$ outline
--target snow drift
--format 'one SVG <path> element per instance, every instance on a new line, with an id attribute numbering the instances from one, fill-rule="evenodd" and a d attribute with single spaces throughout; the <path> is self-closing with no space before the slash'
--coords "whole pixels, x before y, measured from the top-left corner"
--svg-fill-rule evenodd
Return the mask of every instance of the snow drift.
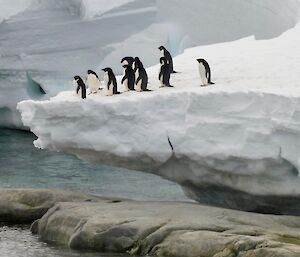
<path id="1" fill-rule="evenodd" d="M 66 151 L 91 161 L 154 173 L 180 184 L 189 196 L 202 203 L 251 211 L 292 214 L 300 214 L 299 210 L 293 209 L 293 201 L 298 201 L 300 194 L 298 172 L 300 165 L 300 76 L 298 71 L 300 38 L 300 25 L 275 39 L 256 41 L 251 37 L 233 42 L 188 49 L 174 60 L 176 70 L 181 72 L 172 76 L 173 89 L 158 89 L 157 66 L 148 69 L 151 87 L 155 91 L 145 93 L 127 92 L 117 96 L 90 95 L 87 100 L 81 100 L 71 91 L 61 93 L 48 101 L 26 101 L 19 103 L 18 107 L 22 114 L 22 121 L 39 137 L 34 143 L 36 147 Z M 200 57 L 207 59 L 213 68 L 213 80 L 217 85 L 204 88 L 200 87 L 196 58 Z M 170 146 L 169 139 L 174 149 Z"/>
<path id="2" fill-rule="evenodd" d="M 4 19 L 0 26 L 0 125 L 12 125 L 21 126 L 15 108 L 18 101 L 32 98 L 32 90 L 35 99 L 53 96 L 58 92 L 69 88 L 69 80 L 76 74 L 84 76 L 88 68 L 100 73 L 102 66 L 112 66 L 117 73 L 121 73 L 122 69 L 119 62 L 122 57 L 129 55 L 140 56 L 147 67 L 157 63 L 158 54 L 157 46 L 163 44 L 167 46 L 174 55 L 180 53 L 187 47 L 238 39 L 249 35 L 254 35 L 259 39 L 274 37 L 282 33 L 296 24 L 300 3 L 294 0 L 212 1 L 196 0 L 189 1 L 163 0 L 159 1 L 151 0 L 62 0 L 15 0 L 9 1 L 1 0 L 0 21 Z M 43 89 L 47 95 L 39 94 L 39 90 L 31 89 L 32 80 Z"/>

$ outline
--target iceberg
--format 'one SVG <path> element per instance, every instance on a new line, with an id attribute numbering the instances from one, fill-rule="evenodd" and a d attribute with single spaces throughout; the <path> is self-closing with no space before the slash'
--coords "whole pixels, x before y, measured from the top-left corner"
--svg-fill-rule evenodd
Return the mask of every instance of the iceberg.
<path id="1" fill-rule="evenodd" d="M 99 73 L 103 67 L 110 66 L 119 74 L 123 71 L 120 62 L 122 57 L 130 55 L 139 56 L 147 67 L 157 64 L 157 46 L 164 45 L 175 55 L 182 53 L 186 48 L 234 40 L 253 35 L 258 39 L 267 39 L 278 36 L 287 30 L 295 26 L 298 20 L 300 7 L 299 0 L 262 0 L 240 1 L 232 0 L 222 2 L 218 1 L 192 0 L 187 2 L 162 0 L 64 0 L 0 0 L 0 99 L 0 126 L 11 126 L 22 127 L 19 115 L 15 107 L 19 101 L 29 99 L 48 99 L 63 90 L 67 90 L 71 87 L 70 78 L 77 74 L 83 77 L 88 69 L 92 69 Z M 42 90 L 47 94 L 39 94 Z"/>
<path id="2" fill-rule="evenodd" d="M 300 38 L 300 24 L 277 38 L 258 41 L 251 37 L 231 42 L 197 47 L 188 49 L 174 59 L 175 68 L 179 73 L 172 75 L 171 81 L 175 88 L 159 88 L 159 82 L 157 78 L 158 66 L 148 68 L 150 93 L 128 92 L 112 97 L 107 97 L 103 94 L 91 95 L 85 100 L 80 99 L 73 91 L 64 91 L 46 101 L 27 100 L 18 104 L 18 108 L 21 113 L 23 122 L 38 138 L 34 143 L 38 148 L 69 152 L 89 161 L 153 173 L 180 184 L 188 196 L 201 203 L 249 211 L 282 214 L 300 214 L 297 202 L 300 195 L 299 179 L 300 157 L 300 75 L 298 70 Z M 197 61 L 199 57 L 205 58 L 212 65 L 212 80 L 217 84 L 207 87 L 200 87 L 200 80 L 197 69 Z"/>

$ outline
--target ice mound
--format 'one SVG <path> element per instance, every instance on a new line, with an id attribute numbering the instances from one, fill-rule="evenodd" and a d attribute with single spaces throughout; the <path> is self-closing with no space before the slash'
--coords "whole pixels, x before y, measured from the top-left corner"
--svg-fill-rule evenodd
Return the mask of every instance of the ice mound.
<path id="1" fill-rule="evenodd" d="M 87 100 L 80 100 L 72 91 L 62 92 L 48 101 L 26 101 L 19 103 L 18 108 L 22 114 L 22 121 L 39 137 L 34 143 L 36 147 L 66 151 L 91 161 L 154 173 L 168 179 L 179 183 L 190 197 L 202 203 L 251 211 L 271 213 L 300 214 L 300 210 L 293 208 L 293 203 L 299 199 L 300 193 L 298 171 L 300 167 L 300 75 L 298 70 L 300 38 L 300 25 L 278 38 L 258 41 L 248 38 L 232 42 L 188 49 L 174 60 L 175 68 L 179 73 L 172 76 L 173 89 L 158 89 L 157 73 L 158 67 L 149 68 L 150 86 L 154 91 L 145 93 L 127 92 L 119 96 L 107 97 L 100 95 L 90 95 Z M 200 57 L 207 59 L 212 66 L 214 86 L 201 88 L 196 59 Z"/>
<path id="2" fill-rule="evenodd" d="M 84 76 L 88 68 L 100 72 L 103 66 L 110 66 L 121 75 L 122 69 L 119 62 L 122 57 L 129 55 L 139 56 L 147 67 L 156 64 L 158 56 L 157 46 L 162 44 L 166 45 L 174 55 L 180 53 L 188 47 L 239 39 L 246 36 L 254 35 L 259 39 L 274 37 L 279 35 L 296 24 L 300 7 L 299 1 L 293 0 L 281 0 L 221 1 L 192 0 L 188 1 L 166 0 L 64 0 L 0 0 L 1 5 L 0 16 L 0 21 L 4 20 L 0 25 L 0 114 L 6 113 L 0 120 L 0 125 L 12 125 L 21 126 L 15 108 L 18 101 L 32 98 L 27 89 L 31 84 L 28 77 L 34 81 L 46 92 L 46 96 L 35 94 L 35 98 L 49 97 L 70 88 L 69 80 L 76 74 Z M 6 97 L 8 92 L 10 97 Z"/>

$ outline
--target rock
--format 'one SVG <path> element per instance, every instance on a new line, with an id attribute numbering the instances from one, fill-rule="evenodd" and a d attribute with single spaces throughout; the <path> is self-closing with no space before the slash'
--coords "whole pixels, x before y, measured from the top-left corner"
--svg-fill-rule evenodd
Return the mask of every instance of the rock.
<path id="1" fill-rule="evenodd" d="M 126 253 L 142 255 L 177 257 L 181 256 L 190 257 L 295 257 L 300 256 L 300 217 L 267 215 L 251 213 L 181 202 L 141 202 L 119 199 L 100 198 L 79 193 L 56 190 L 32 189 L 15 189 L 13 190 L 0 190 L 0 222 L 11 222 L 15 223 L 35 221 L 31 227 L 32 232 L 37 233 L 41 240 L 69 247 L 73 249 L 81 249 L 112 253 Z"/>
<path id="2" fill-rule="evenodd" d="M 45 214 L 36 224 L 38 234 L 43 241 L 59 244 L 75 249 L 88 249 L 103 252 L 159 256 L 212 257 L 293 257 L 300 256 L 300 217 L 267 215 L 243 212 L 212 207 L 189 203 L 155 202 L 138 202 L 125 200 L 119 202 L 107 201 L 76 203 L 58 203 Z"/>
<path id="3" fill-rule="evenodd" d="M 29 223 L 34 221 L 40 218 L 52 207 L 58 202 L 73 202 L 92 201 L 96 201 L 98 198 L 84 194 L 71 192 L 67 192 L 59 190 L 35 189 L 7 189 L 3 190 L 0 190 L 0 222 L 21 223 Z"/>

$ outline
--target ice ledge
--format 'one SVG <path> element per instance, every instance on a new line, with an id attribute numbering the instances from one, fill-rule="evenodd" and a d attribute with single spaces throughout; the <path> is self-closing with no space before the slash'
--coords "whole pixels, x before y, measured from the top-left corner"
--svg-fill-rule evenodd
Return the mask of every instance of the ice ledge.
<path id="1" fill-rule="evenodd" d="M 299 97 L 292 98 L 268 93 L 244 92 L 227 93 L 210 89 L 191 88 L 187 91 L 152 92 L 148 94 L 128 93 L 111 98 L 95 96 L 84 101 L 77 98 L 70 92 L 64 92 L 49 101 L 38 102 L 25 101 L 18 104 L 18 108 L 22 114 L 22 121 L 39 137 L 34 143 L 37 147 L 68 152 L 94 162 L 154 173 L 182 185 L 190 197 L 204 203 L 240 209 L 269 211 L 266 206 L 271 203 L 264 200 L 268 197 L 298 197 L 300 192 L 298 179 L 300 138 L 299 113 Z M 168 142 L 168 136 L 174 147 L 173 153 Z"/>

